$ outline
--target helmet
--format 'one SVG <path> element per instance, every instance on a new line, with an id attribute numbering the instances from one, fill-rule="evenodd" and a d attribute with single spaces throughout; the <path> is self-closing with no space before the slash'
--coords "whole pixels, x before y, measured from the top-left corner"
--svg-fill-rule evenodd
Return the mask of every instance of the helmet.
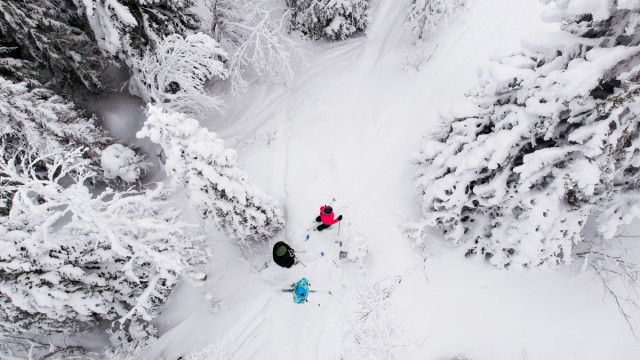
<path id="1" fill-rule="evenodd" d="M 330 215 L 333 211 L 332 207 L 330 206 L 325 206 L 323 213 L 326 215 Z"/>
<path id="2" fill-rule="evenodd" d="M 302 286 L 298 286 L 295 291 L 296 291 L 296 295 L 301 298 L 306 298 L 307 294 L 307 290 Z"/>

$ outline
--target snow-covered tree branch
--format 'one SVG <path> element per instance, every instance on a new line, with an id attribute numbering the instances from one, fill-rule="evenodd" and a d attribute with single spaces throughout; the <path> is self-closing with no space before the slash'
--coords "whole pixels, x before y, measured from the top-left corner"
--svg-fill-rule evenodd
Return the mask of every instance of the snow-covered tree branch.
<path id="1" fill-rule="evenodd" d="M 165 37 L 173 34 L 186 35 L 198 27 L 199 19 L 191 10 L 195 2 L 191 0 L 72 0 L 85 14 L 100 48 L 106 55 L 118 57 L 126 62 L 133 57 L 138 57 L 145 48 L 149 47 L 153 48 Z"/>
<path id="2" fill-rule="evenodd" d="M 402 344 L 401 339 L 400 329 L 393 324 L 393 316 L 390 305 L 391 297 L 401 281 L 401 276 L 378 281 L 372 288 L 367 288 L 357 292 L 357 296 L 359 308 L 354 314 L 354 318 L 350 322 L 346 334 L 353 343 L 354 348 L 351 357 L 373 359 L 392 359 L 395 353 L 409 347 Z"/>
<path id="3" fill-rule="evenodd" d="M 293 77 L 292 60 L 304 58 L 302 50 L 286 36 L 285 15 L 272 15 L 280 9 L 268 9 L 265 1 L 235 0 L 208 0 L 208 5 L 212 14 L 211 33 L 214 38 L 229 55 L 227 65 L 231 82 L 231 90 L 234 95 L 246 91 L 248 76 L 265 79 L 271 83 L 280 83 L 289 84 Z"/>
<path id="4" fill-rule="evenodd" d="M 199 33 L 183 37 L 177 34 L 171 35 L 159 42 L 155 50 L 149 49 L 141 59 L 132 59 L 132 67 L 133 75 L 130 82 L 130 92 L 141 97 L 145 102 L 157 104 L 174 111 L 189 113 L 201 113 L 212 108 L 222 113 L 223 103 L 220 98 L 207 92 L 204 87 L 206 82 L 215 78 L 223 79 L 228 76 L 221 59 L 228 55 L 219 47 L 217 42 L 206 34 Z"/>
<path id="5" fill-rule="evenodd" d="M 314 40 L 325 38 L 331 40 L 343 40 L 352 35 L 364 32 L 368 24 L 368 18 L 369 0 L 287 0 L 287 4 L 290 8 L 292 12 L 291 21 L 291 30 L 299 30 L 305 35 Z"/>
<path id="6" fill-rule="evenodd" d="M 14 153 L 24 152 L 38 156 L 45 154 L 56 153 L 69 149 L 84 147 L 83 156 L 88 157 L 92 162 L 91 168 L 99 173 L 101 179 L 108 180 L 115 177 L 103 176 L 100 166 L 103 149 L 114 143 L 114 139 L 108 136 L 103 129 L 95 125 L 95 118 L 80 111 L 70 102 L 46 89 L 32 86 L 26 82 L 15 83 L 0 77 L 0 114 L 3 120 L 0 126 L 0 137 L 8 147 L 6 151 Z M 141 169 L 143 162 L 140 156 L 134 153 L 130 158 L 128 163 L 132 176 L 124 180 L 130 182 L 137 181 L 142 173 Z M 128 148 L 129 153 L 134 151 Z"/>
<path id="7" fill-rule="evenodd" d="M 153 331 L 149 322 L 155 317 L 157 306 L 165 301 L 180 275 L 190 275 L 204 260 L 206 247 L 201 236 L 180 218 L 180 212 L 168 205 L 162 185 L 144 192 L 132 190 L 117 193 L 108 188 L 94 197 L 83 183 L 94 175 L 87 167 L 87 161 L 82 159 L 82 148 L 65 153 L 53 153 L 37 156 L 12 157 L 3 151 L 0 157 L 0 197 L 12 199 L 9 215 L 0 217 L 0 320 L 0 331 L 4 334 L 71 332 L 94 325 L 101 320 L 109 320 L 132 338 L 141 338 Z M 50 163 L 46 168 L 38 166 L 39 161 Z"/>
<path id="8" fill-rule="evenodd" d="M 27 336 L 18 336 L 4 335 L 0 334 L 0 360 L 50 359 L 57 359 L 64 355 L 64 359 L 85 359 L 86 350 L 78 346 L 69 345 L 63 346 L 57 346 L 51 343 L 37 341 Z"/>
<path id="9" fill-rule="evenodd" d="M 142 56 L 143 50 L 149 47 L 154 48 L 165 37 L 173 34 L 186 35 L 198 28 L 200 20 L 191 10 L 194 5 L 193 0 L 66 0 L 52 1 L 44 0 L 22 1 L 1 0 L 0 5 L 0 32 L 4 37 L 17 45 L 25 56 L 21 60 L 32 61 L 37 68 L 44 69 L 53 76 L 44 86 L 48 88 L 64 89 L 70 93 L 80 84 L 93 91 L 104 91 L 102 72 L 110 63 L 123 62 L 130 66 L 132 58 Z"/>
<path id="10" fill-rule="evenodd" d="M 161 145 L 166 153 L 166 171 L 172 178 L 174 184 L 186 186 L 189 191 L 188 195 L 191 202 L 199 211 L 203 218 L 211 217 L 219 228 L 242 245 L 246 245 L 251 241 L 267 241 L 283 228 L 284 220 L 275 200 L 247 182 L 246 175 L 236 164 L 236 152 L 230 149 L 225 149 L 223 142 L 217 135 L 200 126 L 197 121 L 181 113 L 168 113 L 158 106 L 148 105 L 148 117 L 142 130 L 138 133 L 137 137 L 149 137 L 152 141 Z"/>
<path id="11" fill-rule="evenodd" d="M 460 10 L 467 2 L 467 0 L 411 0 L 410 11 L 407 17 L 407 21 L 410 25 L 412 30 L 416 35 L 418 39 L 424 39 L 437 32 L 442 26 L 446 25 L 453 20 Z"/>
<path id="12" fill-rule="evenodd" d="M 602 285 L 605 292 L 614 302 L 632 332 L 636 335 L 637 317 L 640 313 L 640 265 L 637 260 L 639 253 L 636 244 L 639 238 L 638 236 L 621 235 L 607 240 L 601 238 L 587 239 L 576 247 L 576 255 L 581 259 L 583 271 L 590 270 Z"/>
<path id="13" fill-rule="evenodd" d="M 28 61 L 21 59 L 18 54 L 19 46 L 14 42 L 13 42 L 5 36 L 2 36 L 2 31 L 0 26 L 0 38 L 4 38 L 2 42 L 0 39 L 0 76 L 15 82 L 21 82 L 25 81 L 32 85 L 38 85 L 37 81 L 35 80 L 37 76 L 32 63 Z M 13 46 L 2 46 L 7 43 L 12 43 Z"/>
<path id="14" fill-rule="evenodd" d="M 38 156 L 43 154 L 56 153 L 69 149 L 84 147 L 83 156 L 88 157 L 92 163 L 91 168 L 97 172 L 101 180 L 110 180 L 121 174 L 113 176 L 105 175 L 100 169 L 101 161 L 104 165 L 104 155 L 102 151 L 109 146 L 117 146 L 131 154 L 127 160 L 127 165 L 129 170 L 127 178 L 121 177 L 127 182 L 138 181 L 144 170 L 144 160 L 132 150 L 117 144 L 113 144 L 114 140 L 101 128 L 96 126 L 94 117 L 89 117 L 84 113 L 77 110 L 73 104 L 54 94 L 49 90 L 37 87 L 33 88 L 26 82 L 14 83 L 0 77 L 0 113 L 5 121 L 1 129 L 0 136 L 7 145 L 7 151 L 14 153 L 24 152 Z"/>
<path id="15" fill-rule="evenodd" d="M 481 86 L 472 97 L 454 106 L 444 115 L 441 131 L 431 135 L 416 160 L 420 168 L 418 180 L 426 223 L 444 230 L 446 238 L 457 243 L 465 243 L 472 252 L 488 254 L 496 266 L 533 266 L 571 262 L 574 245 L 583 240 L 582 230 L 591 214 L 596 218 L 600 235 L 606 239 L 612 238 L 619 226 L 638 216 L 638 186 L 640 179 L 640 142 L 637 118 L 640 113 L 640 68 L 634 65 L 640 57 L 636 32 L 640 9 L 632 5 L 629 9 L 610 1 L 591 14 L 570 14 L 583 6 L 576 3 L 569 8 L 566 1 L 560 4 L 555 14 L 566 22 L 561 33 L 533 35 L 524 40 L 526 51 L 490 62 L 482 68 Z"/>
<path id="16" fill-rule="evenodd" d="M 58 1 L 37 0 L 31 1 L 22 1 L 0 0 L 0 34 L 9 41 L 16 44 L 23 55 L 22 59 L 11 60 L 15 66 L 17 61 L 32 61 L 35 66 L 50 73 L 52 77 L 45 86 L 70 91 L 79 84 L 94 91 L 102 90 L 103 86 L 100 74 L 109 60 L 101 55 L 91 33 L 87 19 L 81 14 L 81 4 L 72 0 Z"/>

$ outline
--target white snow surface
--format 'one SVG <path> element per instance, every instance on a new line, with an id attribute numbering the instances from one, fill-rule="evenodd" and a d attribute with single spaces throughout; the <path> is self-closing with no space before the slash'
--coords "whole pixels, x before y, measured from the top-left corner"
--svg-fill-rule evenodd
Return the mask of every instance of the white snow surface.
<path id="1" fill-rule="evenodd" d="M 403 52 L 412 50 L 412 36 L 402 20 L 408 10 L 395 1 L 373 0 L 368 36 L 340 42 L 307 44 L 312 55 L 309 67 L 300 67 L 290 87 L 254 86 L 240 98 L 226 97 L 227 111 L 224 117 L 214 116 L 202 122 L 238 151 L 238 162 L 254 183 L 283 203 L 287 228 L 267 246 L 242 251 L 209 225 L 206 230 L 217 250 L 207 270 L 208 278 L 199 289 L 182 284 L 173 294 L 158 321 L 162 336 L 143 353 L 150 359 L 172 359 L 207 348 L 193 359 L 345 359 L 405 359 L 534 360 L 638 359 L 640 344 L 592 275 L 571 267 L 548 270 L 498 270 L 479 257 L 468 259 L 463 256 L 465 249 L 448 247 L 435 232 L 426 243 L 426 255 L 403 236 L 402 224 L 420 218 L 417 192 L 412 180 L 416 171 L 409 159 L 420 147 L 424 133 L 437 127 L 437 111 L 457 103 L 477 82 L 476 69 L 491 57 L 519 48 L 521 38 L 532 32 L 553 31 L 556 27 L 539 20 L 544 7 L 536 0 L 486 0 L 473 2 L 454 24 L 429 41 L 436 50 L 420 71 L 402 72 Z M 271 260 L 271 245 L 282 239 L 293 247 L 302 263 L 288 269 L 280 268 Z M 320 207 L 333 201 L 334 211 L 345 219 L 325 232 L 310 231 Z M 311 293 L 307 304 L 294 304 L 290 294 L 280 291 L 305 276 L 317 292 Z M 337 256 L 354 239 L 367 241 L 362 266 Z M 393 289 L 387 302 L 362 303 L 375 285 Z M 387 316 L 366 317 L 360 310 L 377 307 Z M 467 106 L 457 110 L 465 115 L 474 111 Z M 377 345 L 389 351 L 373 351 Z"/>

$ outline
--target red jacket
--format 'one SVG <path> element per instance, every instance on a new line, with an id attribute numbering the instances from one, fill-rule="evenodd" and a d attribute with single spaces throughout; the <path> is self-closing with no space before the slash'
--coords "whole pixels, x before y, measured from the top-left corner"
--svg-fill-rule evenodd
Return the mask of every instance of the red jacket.
<path id="1" fill-rule="evenodd" d="M 322 223 L 330 226 L 340 221 L 336 219 L 334 219 L 334 214 L 333 212 L 328 215 L 325 215 L 324 212 L 325 206 L 322 206 L 320 209 L 320 215 Z"/>

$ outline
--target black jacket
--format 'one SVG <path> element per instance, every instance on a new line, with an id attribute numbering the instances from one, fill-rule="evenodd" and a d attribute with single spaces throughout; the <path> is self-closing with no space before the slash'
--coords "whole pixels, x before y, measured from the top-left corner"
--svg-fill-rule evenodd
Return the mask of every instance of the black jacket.
<path id="1" fill-rule="evenodd" d="M 273 250 L 273 258 L 276 263 L 277 264 L 282 267 L 289 268 L 294 264 L 295 260 L 294 250 L 287 244 L 281 241 L 279 241 L 274 245 Z M 282 249 L 278 250 L 283 246 L 286 250 L 284 254 L 278 255 L 279 252 L 282 253 Z"/>

